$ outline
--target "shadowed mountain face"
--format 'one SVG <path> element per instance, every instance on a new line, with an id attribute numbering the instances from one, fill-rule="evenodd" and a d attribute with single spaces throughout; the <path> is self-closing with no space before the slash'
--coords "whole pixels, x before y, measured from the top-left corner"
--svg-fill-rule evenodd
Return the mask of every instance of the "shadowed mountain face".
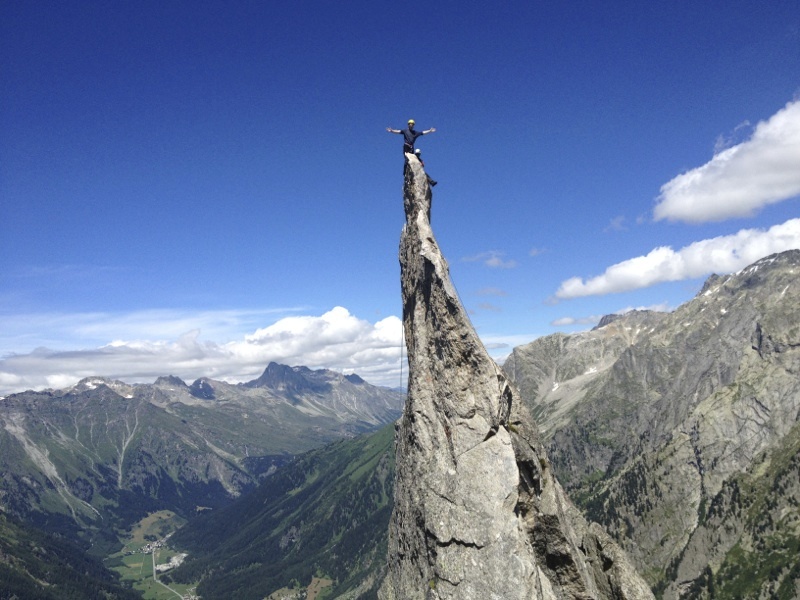
<path id="1" fill-rule="evenodd" d="M 203 378 L 188 386 L 176 377 L 161 377 L 152 385 L 131 385 L 99 378 L 86 379 L 70 389 L 16 394 L 0 400 L 0 509 L 25 521 L 52 530 L 89 532 L 93 540 L 125 526 L 153 510 L 166 508 L 188 517 L 199 507 L 220 507 L 254 486 L 259 478 L 301 452 L 393 422 L 400 413 L 403 395 L 338 373 L 272 364 L 259 379 L 239 386 Z"/>
<path id="2" fill-rule="evenodd" d="M 63 537 L 52 536 L 17 522 L 0 512 L 0 598 L 23 600 L 50 600 L 104 598 L 119 600 L 134 600 L 142 598 L 138 592 L 124 587 L 117 576 L 106 569 L 100 560 L 87 556 L 82 549 Z"/>
<path id="3" fill-rule="evenodd" d="M 407 154 L 404 193 L 406 220 L 400 248 L 404 322 L 410 368 L 408 397 L 397 435 L 395 501 L 389 532 L 388 573 L 380 592 L 383 599 L 590 598 L 652 598 L 652 592 L 630 566 L 623 553 L 598 526 L 587 523 L 570 503 L 552 473 L 536 427 L 516 388 L 486 353 L 462 307 L 430 227 L 431 194 L 423 168 L 415 157 Z"/>
<path id="4" fill-rule="evenodd" d="M 606 321 L 590 332 L 549 336 L 515 349 L 504 367 L 518 385 L 546 435 L 548 451 L 557 475 L 591 517 L 608 527 L 664 598 L 711 598 L 742 597 L 796 598 L 800 587 L 800 453 L 800 282 L 800 249 L 762 259 L 738 273 L 724 277 L 712 276 L 697 297 L 669 314 L 634 312 Z"/>

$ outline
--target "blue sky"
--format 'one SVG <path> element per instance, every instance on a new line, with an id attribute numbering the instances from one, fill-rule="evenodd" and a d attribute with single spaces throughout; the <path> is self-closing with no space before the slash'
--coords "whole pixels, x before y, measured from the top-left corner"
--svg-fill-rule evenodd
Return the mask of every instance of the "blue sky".
<path id="1" fill-rule="evenodd" d="M 92 374 L 145 382 L 164 374 L 242 381 L 257 377 L 270 360 L 358 373 L 375 384 L 400 384 L 400 311 L 398 246 L 403 216 L 401 137 L 385 132 L 415 117 L 419 129 L 438 129 L 418 142 L 430 174 L 441 183 L 434 189 L 432 225 L 464 304 L 491 354 L 500 360 L 515 346 L 554 332 L 591 328 L 603 314 L 644 307 L 670 310 L 693 297 L 708 274 L 735 271 L 764 255 L 800 245 L 800 11 L 796 0 L 764 2 L 384 2 L 3 2 L 0 13 L 0 394 L 30 388 L 63 387 Z"/>

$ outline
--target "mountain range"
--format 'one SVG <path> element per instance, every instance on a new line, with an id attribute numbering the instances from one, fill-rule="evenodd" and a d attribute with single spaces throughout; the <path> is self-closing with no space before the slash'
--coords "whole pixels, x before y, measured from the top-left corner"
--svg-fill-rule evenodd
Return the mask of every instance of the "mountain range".
<path id="1" fill-rule="evenodd" d="M 649 582 L 663 598 L 796 598 L 800 596 L 800 458 L 798 454 L 800 429 L 800 249 L 767 257 L 732 275 L 709 277 L 699 295 L 669 314 L 640 311 L 606 318 L 594 330 L 571 335 L 551 335 L 515 349 L 503 367 L 521 388 L 545 438 L 549 456 L 561 482 L 591 518 L 605 526 L 623 546 Z"/>
<path id="2" fill-rule="evenodd" d="M 736 274 L 709 278 L 697 296 L 671 313 L 640 311 L 606 316 L 593 331 L 547 336 L 515 349 L 502 369 L 516 382 L 539 427 L 553 470 L 587 516 L 604 526 L 624 548 L 660 598 L 707 599 L 774 598 L 788 600 L 800 597 L 800 341 L 800 250 L 767 257 Z M 268 514 L 279 514 L 276 497 L 264 504 L 263 515 L 245 497 L 223 512 L 243 517 L 225 528 L 219 523 L 212 547 L 233 549 L 238 531 L 255 532 Z M 323 564 L 310 552 L 308 562 L 279 545 L 268 554 L 276 561 L 290 561 L 307 576 Z M 388 511 L 360 514 L 372 523 L 375 545 L 385 546 Z M 332 481 L 349 469 L 330 458 L 332 472 L 320 467 L 313 480 Z M 207 550 L 198 550 L 198 562 L 208 577 L 207 589 L 217 589 Z M 307 547 L 308 526 L 328 517 L 309 509 L 298 548 Z M 275 540 L 292 528 L 290 519 L 270 526 L 265 538 Z M 360 595 L 333 587 L 333 598 L 375 598 L 368 584 Z M 378 561 L 362 577 L 366 583 L 379 579 L 386 567 Z M 186 540 L 202 537 L 203 528 L 195 521 L 186 527 Z M 326 484 L 314 490 L 316 497 L 343 497 Z M 219 577 L 232 580 L 233 569 L 220 565 Z M 386 443 L 382 464 L 390 464 L 391 447 Z M 315 543 L 335 545 L 337 533 Z M 307 465 L 293 475 L 306 482 Z M 349 571 L 326 573 L 347 580 Z M 256 534 L 242 549 L 260 544 Z M 221 511 L 205 518 L 227 520 Z M 286 585 L 289 579 L 271 579 L 274 585 Z M 281 475 L 290 478 L 291 465 Z"/>
<path id="3" fill-rule="evenodd" d="M 697 296 L 671 313 L 639 311 L 605 317 L 593 331 L 547 336 L 515 349 L 502 369 L 514 381 L 539 428 L 552 470 L 580 509 L 617 539 L 660 599 L 800 598 L 800 283 L 799 249 L 768 257 L 733 275 L 710 277 Z M 332 578 L 331 598 L 372 598 L 383 574 L 394 464 L 391 426 L 375 434 L 323 445 L 395 420 L 402 404 L 401 394 L 369 386 L 356 377 L 271 364 L 259 379 L 238 386 L 201 378 L 190 385 L 170 376 L 140 387 L 94 378 L 69 389 L 19 393 L 0 401 L 0 508 L 11 517 L 57 532 L 88 531 L 98 556 L 115 541 L 102 535 L 155 508 L 172 508 L 191 518 L 199 507 L 218 507 L 195 518 L 173 538 L 194 554 L 173 576 L 187 580 L 202 574 L 205 597 L 223 597 L 246 582 L 265 595 L 285 585 L 305 586 L 313 574 Z M 319 446 L 318 450 L 292 459 L 292 455 Z M 4 546 L 6 558 L 20 546 Z M 18 525 L 3 530 L 20 537 Z M 239 578 L 244 563 L 256 565 Z"/>
<path id="4" fill-rule="evenodd" d="M 402 393 L 370 385 L 357 376 L 271 363 L 258 379 L 238 385 L 202 378 L 188 385 L 177 377 L 161 377 L 152 384 L 131 384 L 91 377 L 66 390 L 27 391 L 0 400 L 0 510 L 39 528 L 89 539 L 99 555 L 117 543 L 115 530 L 126 527 L 150 512 L 167 508 L 188 519 L 200 507 L 220 507 L 253 488 L 262 477 L 290 460 L 292 456 L 342 438 L 348 438 L 394 421 L 401 413 Z"/>

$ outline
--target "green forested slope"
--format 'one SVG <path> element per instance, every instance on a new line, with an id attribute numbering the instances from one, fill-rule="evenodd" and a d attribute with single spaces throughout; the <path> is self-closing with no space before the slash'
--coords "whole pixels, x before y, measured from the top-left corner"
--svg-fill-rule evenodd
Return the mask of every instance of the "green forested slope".
<path id="1" fill-rule="evenodd" d="M 275 590 L 291 584 L 306 586 L 313 575 L 326 576 L 334 580 L 333 597 L 361 585 L 361 598 L 373 597 L 380 570 L 384 568 L 394 473 L 393 426 L 387 426 L 375 434 L 333 444 L 304 455 L 266 480 L 258 489 L 223 509 L 209 513 L 191 522 L 172 537 L 171 544 L 189 552 L 191 558 L 171 575 L 174 580 L 187 582 L 203 579 L 197 590 L 204 599 L 223 598 L 263 598 Z"/>
<path id="2" fill-rule="evenodd" d="M 754 460 L 751 468 L 728 481 L 711 503 L 699 526 L 693 533 L 680 559 L 675 561 L 668 571 L 669 579 L 683 581 L 683 597 L 701 600 L 734 600 L 750 598 L 773 598 L 777 600 L 793 600 L 800 596 L 800 479 L 800 424 L 797 424 L 773 451 L 763 453 Z M 702 564 L 697 557 L 708 557 L 708 566 L 697 576 L 687 565 Z"/>
<path id="3" fill-rule="evenodd" d="M 141 598 L 137 592 L 123 587 L 109 570 L 105 569 L 99 561 L 88 556 L 82 549 L 63 539 L 54 537 L 14 521 L 0 513 L 0 598 L 5 599 L 15 598 L 29 600 L 124 600 Z"/>

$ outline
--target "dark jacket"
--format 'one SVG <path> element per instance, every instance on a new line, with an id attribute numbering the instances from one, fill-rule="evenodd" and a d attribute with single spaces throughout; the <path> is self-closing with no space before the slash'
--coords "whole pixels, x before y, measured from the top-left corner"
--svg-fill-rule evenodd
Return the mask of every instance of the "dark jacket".
<path id="1" fill-rule="evenodd" d="M 425 134 L 421 131 L 417 131 L 410 127 L 407 128 L 400 131 L 404 137 L 404 152 L 413 153 L 414 151 L 414 144 L 416 139 Z"/>

